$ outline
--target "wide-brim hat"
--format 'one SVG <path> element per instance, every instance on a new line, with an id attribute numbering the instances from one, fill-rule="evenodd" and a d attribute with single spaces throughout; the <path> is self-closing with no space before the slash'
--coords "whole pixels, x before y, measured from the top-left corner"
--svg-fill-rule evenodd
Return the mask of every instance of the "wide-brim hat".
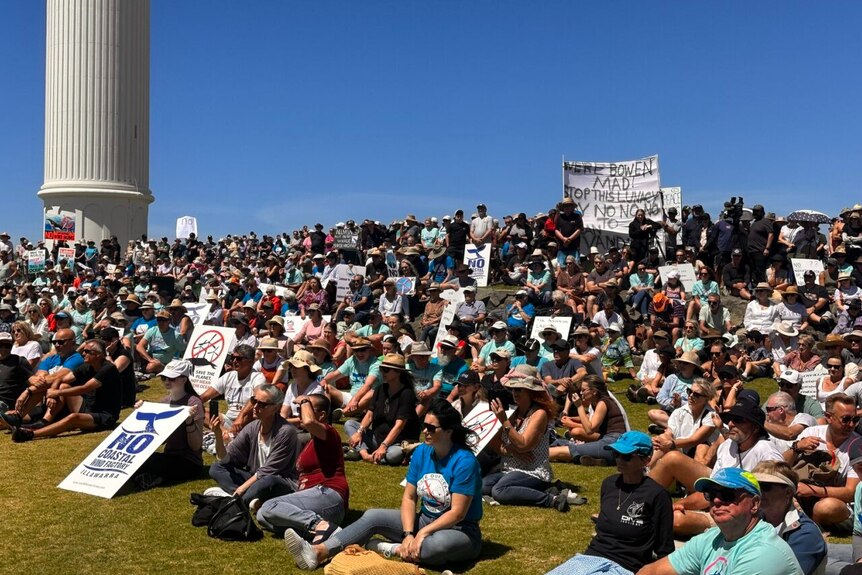
<path id="1" fill-rule="evenodd" d="M 819 350 L 825 350 L 831 347 L 835 347 L 846 348 L 850 346 L 841 335 L 835 334 L 827 334 L 823 341 L 817 343 L 815 347 Z"/>
<path id="2" fill-rule="evenodd" d="M 503 383 L 504 387 L 512 389 L 525 389 L 531 391 L 545 391 L 544 385 L 539 378 L 527 375 L 515 375 L 517 376 L 508 377 Z"/>
<path id="3" fill-rule="evenodd" d="M 854 338 L 862 339 L 862 330 L 856 329 L 854 329 L 854 330 L 848 333 L 843 335 L 843 338 L 847 341 Z"/>
<path id="4" fill-rule="evenodd" d="M 574 331 L 572 335 L 575 337 L 584 336 L 590 336 L 592 335 L 588 327 L 582 325 L 577 327 Z"/>
<path id="5" fill-rule="evenodd" d="M 186 314 L 187 309 L 184 305 L 182 301 L 175 297 L 167 307 L 168 310 L 179 309 Z"/>
<path id="6" fill-rule="evenodd" d="M 218 295 L 214 291 L 210 291 L 207 295 L 206 297 L 206 301 L 210 302 L 211 301 L 218 301 L 219 299 Z"/>
<path id="7" fill-rule="evenodd" d="M 280 350 L 279 341 L 275 338 L 267 337 L 261 339 L 259 344 L 257 348 L 259 350 Z"/>
<path id="8" fill-rule="evenodd" d="M 275 315 L 264 323 L 266 327 L 271 328 L 273 324 L 277 325 L 284 328 L 284 317 Z"/>
<path id="9" fill-rule="evenodd" d="M 142 302 L 139 306 L 141 310 L 150 309 L 155 309 L 153 303 L 149 301 Z"/>
<path id="10" fill-rule="evenodd" d="M 163 309 L 154 314 L 157 319 L 170 319 L 170 314 L 167 310 Z"/>
<path id="11" fill-rule="evenodd" d="M 763 290 L 767 291 L 772 292 L 773 290 L 772 286 L 771 286 L 766 282 L 758 282 L 753 290 L 758 291 Z"/>
<path id="12" fill-rule="evenodd" d="M 783 298 L 788 296 L 789 295 L 799 295 L 799 291 L 797 286 L 793 285 L 791 285 L 786 288 L 780 292 Z"/>
<path id="13" fill-rule="evenodd" d="M 371 342 L 366 338 L 355 338 L 353 342 L 349 344 L 351 349 L 355 350 L 360 349 L 371 348 L 372 346 Z"/>
<path id="14" fill-rule="evenodd" d="M 790 323 L 786 321 L 779 321 L 774 324 L 772 329 L 778 333 L 790 337 L 794 337 L 798 335 L 799 331 Z"/>
<path id="15" fill-rule="evenodd" d="M 126 297 L 124 301 L 127 303 L 134 303 L 140 305 L 141 305 L 141 301 L 139 297 L 135 294 L 131 294 Z"/>
<path id="16" fill-rule="evenodd" d="M 432 352 L 424 342 L 416 342 L 411 345 L 408 355 L 408 358 L 416 355 L 427 356 L 431 356 Z"/>
<path id="17" fill-rule="evenodd" d="M 325 351 L 327 355 L 327 357 L 331 359 L 332 355 L 331 347 L 329 343 L 326 339 L 322 338 L 315 339 L 311 344 L 306 346 L 306 350 L 312 350 L 317 349 Z"/>
<path id="18" fill-rule="evenodd" d="M 399 354 L 391 353 L 385 355 L 379 365 L 380 368 L 387 368 L 402 371 L 406 371 L 406 365 L 405 358 Z"/>
<path id="19" fill-rule="evenodd" d="M 297 350 L 290 359 L 285 362 L 297 368 L 308 368 L 313 373 L 318 373 L 322 370 L 317 364 L 312 353 L 305 350 Z"/>
<path id="20" fill-rule="evenodd" d="M 561 336 L 560 332 L 552 325 L 548 325 L 539 332 L 543 336 L 547 334 L 553 334 L 559 337 Z"/>
<path id="21" fill-rule="evenodd" d="M 429 250 L 428 254 L 428 258 L 433 260 L 438 258 L 447 252 L 446 251 L 445 247 L 432 248 L 434 249 Z"/>
<path id="22" fill-rule="evenodd" d="M 689 351 L 685 352 L 678 358 L 673 359 L 672 361 L 678 364 L 684 363 L 689 364 L 695 366 L 697 372 L 702 373 L 702 369 L 697 352 Z"/>
<path id="23" fill-rule="evenodd" d="M 442 338 L 440 342 L 440 347 L 449 347 L 455 350 L 458 346 L 458 339 L 450 335 L 447 335 Z"/>

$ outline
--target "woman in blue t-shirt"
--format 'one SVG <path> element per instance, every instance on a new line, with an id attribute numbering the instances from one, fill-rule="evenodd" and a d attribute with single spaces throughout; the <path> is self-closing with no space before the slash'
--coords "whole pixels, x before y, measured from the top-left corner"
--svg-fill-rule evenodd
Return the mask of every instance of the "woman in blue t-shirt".
<path id="1" fill-rule="evenodd" d="M 424 421 L 425 441 L 414 451 L 407 474 L 401 509 L 370 509 L 358 520 L 320 544 L 313 546 L 289 528 L 285 533 L 285 542 L 298 567 L 310 570 L 351 544 L 367 544 L 373 535 L 381 535 L 389 541 L 374 539 L 366 547 L 387 556 L 397 555 L 406 561 L 434 566 L 474 560 L 481 551 L 481 534 L 478 523 L 482 517 L 481 478 L 479 465 L 468 445 L 468 438 L 472 433 L 462 425 L 460 415 L 445 399 L 437 398 L 430 405 Z M 416 508 L 417 502 L 421 505 L 416 515 L 402 511 Z"/>

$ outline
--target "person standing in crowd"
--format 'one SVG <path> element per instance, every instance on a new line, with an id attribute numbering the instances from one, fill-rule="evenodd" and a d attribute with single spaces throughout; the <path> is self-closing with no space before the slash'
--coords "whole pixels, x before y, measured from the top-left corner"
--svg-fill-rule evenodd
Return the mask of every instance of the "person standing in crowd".
<path id="1" fill-rule="evenodd" d="M 559 204 L 559 211 L 554 219 L 555 235 L 558 246 L 556 259 L 562 269 L 567 256 L 572 256 L 576 264 L 580 264 L 581 256 L 581 235 L 584 229 L 583 219 L 580 211 L 575 209 L 575 203 L 570 197 L 566 197 Z"/>

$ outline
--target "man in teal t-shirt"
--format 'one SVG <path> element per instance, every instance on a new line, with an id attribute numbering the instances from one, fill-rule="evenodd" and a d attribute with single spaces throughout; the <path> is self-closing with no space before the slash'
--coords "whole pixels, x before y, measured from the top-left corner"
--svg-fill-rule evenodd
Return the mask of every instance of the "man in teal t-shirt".
<path id="1" fill-rule="evenodd" d="M 761 491 L 758 481 L 751 473 L 737 468 L 725 468 L 718 471 L 710 478 L 702 477 L 695 482 L 694 489 L 703 493 L 710 503 L 710 513 L 717 526 L 693 538 L 686 544 L 669 555 L 642 568 L 637 575 L 803 575 L 792 549 L 778 535 L 773 526 L 760 518 Z"/>

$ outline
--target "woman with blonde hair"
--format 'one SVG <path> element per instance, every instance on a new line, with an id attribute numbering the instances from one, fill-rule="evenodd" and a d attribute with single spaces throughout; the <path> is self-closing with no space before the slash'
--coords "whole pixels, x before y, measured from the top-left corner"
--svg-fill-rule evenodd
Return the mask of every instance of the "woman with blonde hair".
<path id="1" fill-rule="evenodd" d="M 41 343 L 41 337 L 35 333 L 27 322 L 19 320 L 14 322 L 11 330 L 13 341 L 13 347 L 11 353 L 19 356 L 25 358 L 33 369 L 37 366 L 42 356 Z"/>

